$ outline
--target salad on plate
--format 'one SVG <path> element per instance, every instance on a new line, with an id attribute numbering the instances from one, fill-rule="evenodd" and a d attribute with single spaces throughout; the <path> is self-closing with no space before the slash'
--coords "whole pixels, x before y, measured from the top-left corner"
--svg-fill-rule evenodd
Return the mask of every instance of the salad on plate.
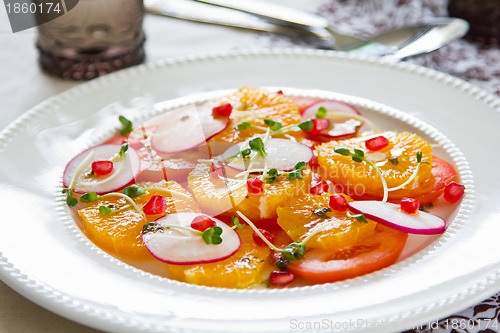
<path id="1" fill-rule="evenodd" d="M 68 163 L 63 175 L 63 192 L 76 222 L 86 236 L 102 250 L 137 268 L 168 278 L 192 284 L 221 288 L 292 287 L 341 281 L 377 271 L 402 260 L 409 235 L 441 235 L 450 222 L 433 213 L 435 206 L 457 205 L 465 190 L 452 163 L 433 155 L 434 144 L 409 131 L 384 131 L 352 105 L 340 101 L 284 95 L 282 91 L 271 91 L 260 88 L 243 88 L 233 93 L 204 103 L 171 110 L 137 125 L 121 115 L 119 132 L 101 144 L 81 152 Z"/>

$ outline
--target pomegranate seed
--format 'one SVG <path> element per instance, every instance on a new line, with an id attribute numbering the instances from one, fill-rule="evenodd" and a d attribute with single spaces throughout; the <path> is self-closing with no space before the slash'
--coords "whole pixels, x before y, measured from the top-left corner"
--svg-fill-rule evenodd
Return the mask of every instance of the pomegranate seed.
<path id="1" fill-rule="evenodd" d="M 459 200 L 463 195 L 465 190 L 465 186 L 454 182 L 453 182 L 446 186 L 446 187 L 444 191 L 444 199 L 449 202 L 453 203 Z"/>
<path id="2" fill-rule="evenodd" d="M 249 180 L 247 180 L 247 183 L 248 193 L 253 195 L 257 195 L 263 193 L 263 182 L 257 177 L 254 178 Z"/>
<path id="3" fill-rule="evenodd" d="M 210 217 L 201 215 L 197 215 L 192 221 L 190 225 L 192 229 L 194 229 L 202 232 L 209 228 L 214 227 L 216 226 L 216 222 L 211 219 Z"/>
<path id="4" fill-rule="evenodd" d="M 283 94 L 282 90 L 278 90 L 280 91 L 277 91 L 278 96 L 279 95 L 283 95 Z"/>
<path id="5" fill-rule="evenodd" d="M 155 215 L 163 213 L 166 210 L 167 206 L 166 200 L 163 196 L 157 195 L 153 195 L 143 208 L 143 212 L 147 215 Z"/>
<path id="6" fill-rule="evenodd" d="M 270 284 L 274 286 L 283 286 L 287 285 L 295 280 L 295 276 L 292 273 L 279 271 L 272 271 L 270 275 Z"/>
<path id="7" fill-rule="evenodd" d="M 113 162 L 106 160 L 102 160 L 104 161 L 95 161 L 93 162 L 91 167 L 93 172 L 97 175 L 107 175 L 111 173 L 113 169 Z"/>
<path id="8" fill-rule="evenodd" d="M 405 198 L 402 198 L 400 202 L 400 206 L 402 211 L 408 214 L 415 214 L 418 210 L 420 206 L 420 202 L 416 199 L 404 197 Z"/>
<path id="9" fill-rule="evenodd" d="M 311 120 L 313 123 L 313 127 L 309 132 L 316 134 L 318 134 L 323 131 L 329 128 L 330 124 L 330 122 L 328 119 L 324 118 L 312 118 Z"/>
<path id="10" fill-rule="evenodd" d="M 348 205 L 346 198 L 340 194 L 334 194 L 330 196 L 329 203 L 329 207 L 333 210 L 339 212 L 343 212 L 347 211 Z"/>
<path id="11" fill-rule="evenodd" d="M 255 243 L 260 246 L 267 246 L 267 245 L 258 234 L 254 231 L 252 235 L 252 237 Z M 274 236 L 269 232 L 263 229 L 258 229 L 269 242 L 273 243 L 274 241 Z"/>
<path id="12" fill-rule="evenodd" d="M 368 150 L 373 151 L 377 151 L 382 149 L 388 145 L 389 143 L 388 139 L 383 136 L 378 136 L 368 140 L 365 142 L 365 146 Z"/>
<path id="13" fill-rule="evenodd" d="M 213 108 L 212 111 L 213 116 L 219 116 L 228 117 L 231 115 L 232 111 L 232 105 L 229 103 L 225 103 L 223 104 L 222 104 Z"/>
<path id="14" fill-rule="evenodd" d="M 329 187 L 327 183 L 317 174 L 313 173 L 312 178 L 310 192 L 310 194 L 316 195 L 320 195 L 328 190 Z"/>

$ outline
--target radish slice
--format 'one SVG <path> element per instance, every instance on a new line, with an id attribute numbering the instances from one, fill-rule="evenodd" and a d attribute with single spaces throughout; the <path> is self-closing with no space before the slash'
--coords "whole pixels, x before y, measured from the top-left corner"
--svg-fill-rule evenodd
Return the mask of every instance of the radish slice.
<path id="1" fill-rule="evenodd" d="M 121 189 L 133 181 L 139 172 L 141 163 L 140 158 L 136 151 L 130 147 L 125 154 L 125 158 L 117 158 L 122 145 L 112 144 L 103 144 L 87 149 L 73 158 L 67 165 L 63 174 L 63 185 L 67 188 L 72 187 L 75 193 L 81 193 L 94 192 L 101 194 L 117 191 Z M 113 170 L 109 175 L 103 176 L 94 176 L 88 177 L 87 175 L 91 170 L 91 165 L 93 161 L 98 161 L 100 160 L 113 160 Z"/>
<path id="2" fill-rule="evenodd" d="M 441 218 L 431 214 L 419 210 L 415 215 L 412 215 L 402 212 L 399 205 L 380 201 L 355 201 L 348 204 L 349 208 L 352 212 L 362 214 L 367 218 L 397 230 L 404 232 L 413 234 L 430 235 L 439 234 L 444 232 L 446 227 L 446 222 Z"/>
<path id="3" fill-rule="evenodd" d="M 217 245 L 207 244 L 200 235 L 190 231 L 175 228 L 163 229 L 163 231 L 148 232 L 143 234 L 143 242 L 154 257 L 163 262 L 181 265 L 206 263 L 218 261 L 228 258 L 239 250 L 241 243 L 238 233 L 231 229 L 223 222 L 215 218 L 211 218 L 215 223 L 224 230 L 221 236 L 223 242 Z M 189 213 L 176 213 L 167 215 L 155 221 L 159 226 L 178 226 L 186 228 L 190 228 L 191 223 L 196 216 L 208 216 L 203 214 L 187 212 Z"/>
<path id="4" fill-rule="evenodd" d="M 301 115 L 303 120 L 314 118 L 320 107 L 324 107 L 328 112 L 335 113 L 340 113 L 356 115 L 362 115 L 357 109 L 350 105 L 342 102 L 331 100 L 321 100 L 310 105 L 304 109 Z"/>
<path id="5" fill-rule="evenodd" d="M 162 119 L 152 137 L 151 144 L 156 151 L 167 154 L 181 152 L 195 147 L 204 143 L 209 139 L 223 130 L 229 125 L 229 117 L 213 117 L 211 108 L 207 106 L 190 106 L 168 112 L 156 119 Z"/>
<path id="6" fill-rule="evenodd" d="M 279 171 L 291 171 L 297 163 L 302 161 L 309 163 L 314 156 L 312 150 L 308 147 L 300 143 L 286 139 L 270 138 L 265 142 L 265 149 L 267 161 L 267 169 L 275 168 Z M 262 169 L 266 167 L 265 160 L 260 155 L 254 158 L 253 157 L 258 153 L 254 151 L 249 155 L 249 158 L 231 157 L 237 154 L 242 150 L 248 148 L 248 140 L 232 147 L 222 154 L 222 158 L 229 161 L 228 166 L 234 169 L 242 171 L 247 169 L 251 160 L 254 159 L 250 169 Z"/>

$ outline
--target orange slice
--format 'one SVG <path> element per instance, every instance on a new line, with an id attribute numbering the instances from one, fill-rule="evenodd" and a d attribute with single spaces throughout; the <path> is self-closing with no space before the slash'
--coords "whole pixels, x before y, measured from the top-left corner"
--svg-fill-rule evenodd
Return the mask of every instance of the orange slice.
<path id="1" fill-rule="evenodd" d="M 367 158 L 377 165 L 385 179 L 389 188 L 399 186 L 408 180 L 417 169 L 417 153 L 422 152 L 422 161 L 427 161 L 432 164 L 432 150 L 430 144 L 415 134 L 410 133 L 384 132 L 385 133 L 367 137 L 360 137 L 346 140 L 334 141 L 322 144 L 316 147 L 318 155 L 319 171 L 322 177 L 339 185 L 338 190 L 359 197 L 367 196 L 380 199 L 383 197 L 383 188 L 381 180 L 371 166 L 365 162 L 354 162 L 350 156 L 346 156 L 336 153 L 333 149 L 343 147 L 347 148 L 352 152 L 356 149 L 362 150 Z M 389 193 L 389 199 L 398 198 L 405 196 L 417 196 L 424 193 L 425 189 L 421 189 L 420 185 L 427 181 L 431 176 L 431 165 L 421 164 L 418 174 L 415 180 L 405 188 Z M 365 148 L 365 141 L 377 135 L 382 135 L 388 139 L 389 145 L 378 151 L 372 152 Z M 397 164 L 393 164 L 389 160 L 397 157 Z"/>
<path id="2" fill-rule="evenodd" d="M 117 196 L 112 196 L 93 202 L 86 204 L 86 207 L 78 211 L 82 221 L 84 232 L 91 241 L 106 252 L 129 259 L 139 259 L 152 257 L 142 241 L 142 229 L 145 223 L 153 221 L 158 218 L 169 213 L 180 212 L 199 212 L 197 205 L 190 195 L 178 184 L 174 182 L 167 182 L 163 181 L 158 183 L 144 183 L 140 184 L 143 188 L 154 187 L 159 188 L 148 190 L 146 194 L 140 196 L 135 199 L 136 204 L 141 207 L 147 203 L 152 196 L 156 194 L 162 196 L 166 199 L 167 205 L 166 211 L 163 214 L 144 216 L 133 208 L 124 198 Z M 112 214 L 103 214 L 99 213 L 99 206 L 106 206 L 114 209 L 119 208 L 123 208 Z M 172 193 L 164 190 L 171 190 L 178 193 Z"/>
<path id="3" fill-rule="evenodd" d="M 257 88 L 242 88 L 234 94 L 224 97 L 216 101 L 217 104 L 229 103 L 233 106 L 233 110 L 230 122 L 227 128 L 215 136 L 211 141 L 220 141 L 236 143 L 243 142 L 256 134 L 263 133 L 263 131 L 253 129 L 237 130 L 234 128 L 239 124 L 245 122 L 249 122 L 254 125 L 261 126 L 266 126 L 261 118 L 267 118 L 279 122 L 284 126 L 301 123 L 301 117 L 297 107 L 291 99 L 283 95 Z"/>
<path id="4" fill-rule="evenodd" d="M 312 211 L 324 208 L 329 208 L 329 198 L 332 193 L 325 193 L 321 195 L 307 195 L 288 201 L 277 209 L 278 218 L 277 223 L 290 237 L 294 241 L 298 242 L 304 240 L 315 228 L 319 228 L 326 223 L 336 222 L 311 238 L 306 244 L 306 248 L 341 249 L 355 244 L 364 240 L 373 235 L 375 231 L 376 223 L 368 219 L 368 223 L 363 223 L 348 217 L 346 213 L 328 212 L 325 213 L 332 218 L 324 219 Z M 351 202 L 350 198 L 346 197 Z"/>
<path id="5" fill-rule="evenodd" d="M 175 279 L 185 282 L 199 285 L 222 288 L 245 288 L 253 286 L 261 282 L 265 266 L 270 266 L 267 260 L 271 250 L 266 246 L 257 246 L 254 242 L 252 236 L 253 231 L 248 226 L 237 230 L 242 242 L 240 249 L 232 256 L 222 261 L 204 264 L 190 265 L 168 265 L 169 270 Z"/>
<path id="6" fill-rule="evenodd" d="M 275 182 L 263 184 L 263 193 L 256 195 L 248 194 L 246 182 L 243 177 L 238 178 L 243 182 L 234 182 L 211 176 L 211 162 L 201 162 L 190 174 L 188 178 L 189 187 L 199 205 L 203 212 L 213 216 L 224 214 L 234 214 L 238 210 L 253 221 L 277 219 L 276 210 L 279 205 L 289 199 L 294 197 L 303 195 L 308 192 L 311 179 L 311 172 L 309 168 L 303 170 L 303 179 L 290 181 L 282 174 Z M 229 179 L 233 179 L 238 172 L 228 167 L 224 168 L 225 176 Z"/>

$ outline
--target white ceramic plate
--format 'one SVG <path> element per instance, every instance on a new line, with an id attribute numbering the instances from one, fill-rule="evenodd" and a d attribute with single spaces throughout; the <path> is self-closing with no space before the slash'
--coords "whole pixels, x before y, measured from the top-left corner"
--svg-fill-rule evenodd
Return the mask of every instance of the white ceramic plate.
<path id="1" fill-rule="evenodd" d="M 464 82 L 441 73 L 403 63 L 384 63 L 376 60 L 351 57 L 330 52 L 281 50 L 224 54 L 176 59 L 119 72 L 80 86 L 48 100 L 25 114 L 0 134 L 0 276 L 4 282 L 31 300 L 65 317 L 99 329 L 124 332 L 129 331 L 214 331 L 273 332 L 306 330 L 312 328 L 336 331 L 397 331 L 440 318 L 478 302 L 500 289 L 500 252 L 496 249 L 500 232 L 499 155 L 496 148 L 499 143 L 500 100 Z M 446 232 L 422 251 L 385 270 L 344 282 L 287 290 L 228 290 L 200 287 L 163 279 L 133 268 L 107 255 L 87 241 L 70 217 L 60 192 L 62 171 L 66 162 L 79 151 L 108 137 L 116 127 L 116 115 L 121 112 L 137 120 L 150 113 L 153 103 L 186 96 L 160 105 L 166 107 L 195 102 L 241 86 L 259 86 L 280 87 L 287 93 L 300 93 L 322 97 L 336 97 L 354 103 L 386 121 L 385 127 L 390 128 L 394 125 L 410 128 L 433 140 L 444 144 L 441 153 L 452 159 L 468 189 L 460 208 L 448 213 L 453 222 Z"/>

